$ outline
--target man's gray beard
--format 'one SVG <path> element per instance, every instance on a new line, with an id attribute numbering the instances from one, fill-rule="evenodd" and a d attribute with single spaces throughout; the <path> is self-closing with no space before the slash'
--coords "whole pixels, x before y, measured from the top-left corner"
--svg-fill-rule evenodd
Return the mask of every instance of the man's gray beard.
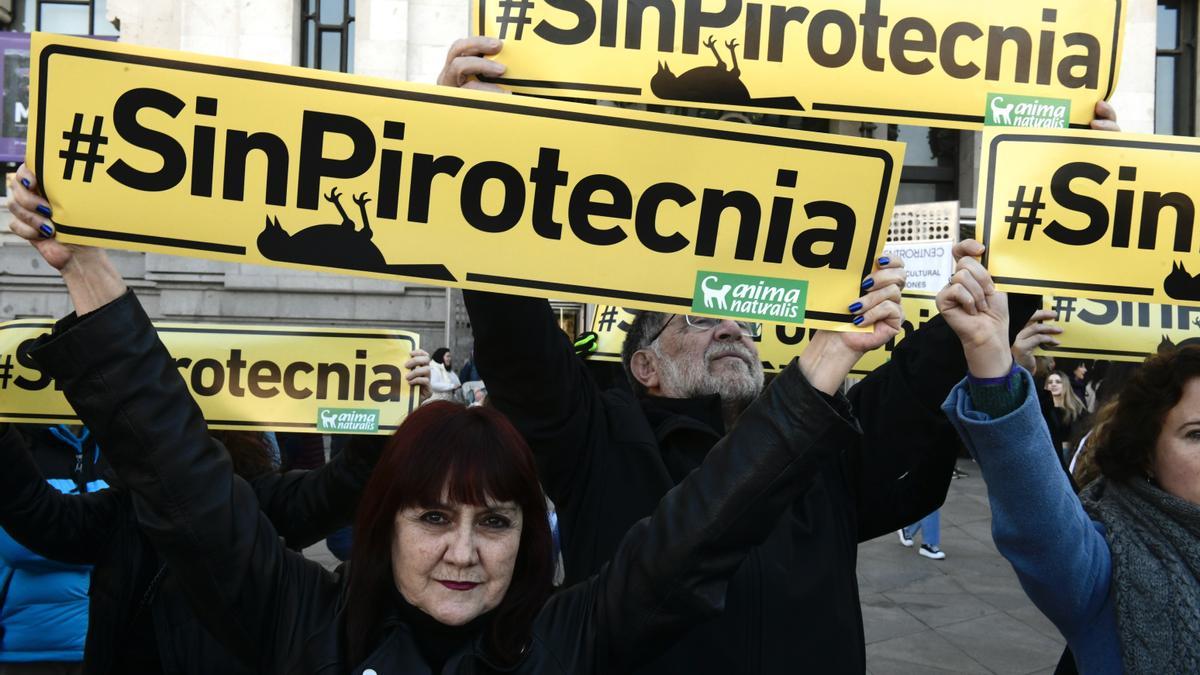
<path id="1" fill-rule="evenodd" d="M 761 363 L 745 346 L 739 343 L 711 343 L 701 358 L 689 358 L 685 354 L 672 359 L 661 352 L 656 344 L 652 347 L 659 357 L 661 382 L 660 387 L 671 398 L 687 398 L 717 394 L 725 405 L 747 405 L 762 392 L 764 381 L 764 374 Z M 737 360 L 733 373 L 717 376 L 709 371 L 711 360 L 727 352 L 744 357 L 747 361 Z"/>

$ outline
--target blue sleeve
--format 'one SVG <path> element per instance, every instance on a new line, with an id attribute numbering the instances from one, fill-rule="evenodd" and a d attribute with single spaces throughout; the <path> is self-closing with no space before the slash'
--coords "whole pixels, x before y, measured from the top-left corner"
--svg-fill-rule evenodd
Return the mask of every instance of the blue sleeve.
<path id="1" fill-rule="evenodd" d="M 955 387 L 942 408 L 978 463 L 988 489 L 994 542 L 1003 556 L 1010 562 L 1028 596 L 1069 640 L 1101 614 L 1109 594 L 1112 571 L 1111 556 L 1105 538 L 1085 512 L 1059 464 L 1028 373 L 1022 370 L 1020 375 L 1027 380 L 1024 401 L 1014 411 L 995 419 L 975 409 L 966 380 Z"/>

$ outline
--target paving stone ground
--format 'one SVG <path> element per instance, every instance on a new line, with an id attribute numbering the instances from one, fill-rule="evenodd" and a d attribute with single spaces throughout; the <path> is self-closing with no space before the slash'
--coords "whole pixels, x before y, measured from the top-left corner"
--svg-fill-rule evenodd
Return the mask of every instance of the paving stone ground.
<path id="1" fill-rule="evenodd" d="M 1055 627 L 1028 601 L 1008 563 L 999 555 L 990 538 L 990 514 L 985 487 L 973 462 L 961 459 L 958 466 L 970 475 L 953 481 L 941 514 L 943 550 L 948 554 L 944 561 L 931 561 L 902 546 L 894 533 L 860 545 L 858 575 L 867 646 L 868 672 L 873 675 L 964 674 L 1052 674 L 1065 644 Z M 304 553 L 331 568 L 337 563 L 322 542 Z"/>
<path id="2" fill-rule="evenodd" d="M 903 547 L 895 533 L 864 543 L 859 548 L 858 576 L 866 637 L 868 672 L 873 675 L 959 673 L 1052 674 L 1065 645 L 1057 630 L 1027 599 L 1008 563 L 1000 555 L 991 540 L 990 514 L 985 487 L 973 462 L 961 459 L 958 466 L 970 475 L 953 481 L 941 514 L 941 548 L 948 554 L 945 560 L 933 561 L 916 554 L 919 538 L 912 549 Z"/>

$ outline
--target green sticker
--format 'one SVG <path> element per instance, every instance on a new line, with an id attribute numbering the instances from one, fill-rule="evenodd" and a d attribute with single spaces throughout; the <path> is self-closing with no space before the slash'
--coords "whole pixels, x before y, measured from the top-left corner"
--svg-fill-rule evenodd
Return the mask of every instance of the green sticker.
<path id="1" fill-rule="evenodd" d="M 319 408 L 318 413 L 317 429 L 324 432 L 345 433 L 376 433 L 379 428 L 379 409 L 323 408 Z"/>
<path id="2" fill-rule="evenodd" d="M 702 271 L 697 273 L 692 306 L 692 311 L 705 314 L 770 322 L 802 323 L 804 319 L 808 281 L 770 278 Z"/>
<path id="3" fill-rule="evenodd" d="M 1071 111 L 1071 101 L 1067 99 L 1022 96 L 1005 94 L 988 94 L 985 115 L 985 125 L 1030 128 L 1064 129 L 1069 127 Z"/>

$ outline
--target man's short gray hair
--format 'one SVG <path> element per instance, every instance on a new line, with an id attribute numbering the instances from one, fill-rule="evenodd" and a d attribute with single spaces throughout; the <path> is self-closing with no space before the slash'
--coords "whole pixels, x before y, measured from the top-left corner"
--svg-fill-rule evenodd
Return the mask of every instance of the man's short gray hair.
<path id="1" fill-rule="evenodd" d="M 640 396 L 646 393 L 646 389 L 635 377 L 632 372 L 631 363 L 634 353 L 649 346 L 656 334 L 661 332 L 665 325 L 674 315 L 660 312 L 648 311 L 640 311 L 635 313 L 635 317 L 628 330 L 623 344 L 621 356 L 623 367 L 628 380 L 635 394 Z"/>

